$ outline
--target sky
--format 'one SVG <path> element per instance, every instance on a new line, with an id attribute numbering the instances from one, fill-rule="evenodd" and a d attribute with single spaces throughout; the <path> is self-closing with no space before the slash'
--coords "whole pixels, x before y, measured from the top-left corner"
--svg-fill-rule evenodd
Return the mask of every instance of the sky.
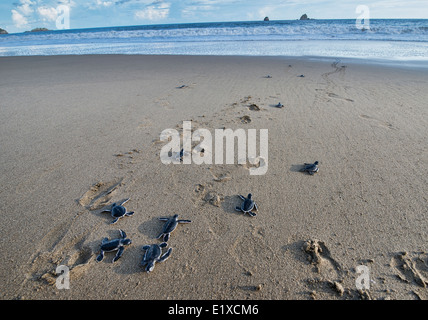
<path id="1" fill-rule="evenodd" d="M 53 30 L 61 28 L 69 28 L 73 29 L 99 27 L 139 25 L 202 22 L 242 21 L 262 20 L 266 15 L 272 20 L 291 20 L 298 19 L 305 12 L 310 18 L 321 19 L 356 19 L 359 15 L 355 10 L 360 4 L 368 7 L 371 19 L 406 18 L 428 19 L 428 0 L 344 0 L 340 1 L 324 0 L 179 0 L 0 0 L 0 27 L 11 33 L 23 32 L 38 27 L 43 27 Z"/>

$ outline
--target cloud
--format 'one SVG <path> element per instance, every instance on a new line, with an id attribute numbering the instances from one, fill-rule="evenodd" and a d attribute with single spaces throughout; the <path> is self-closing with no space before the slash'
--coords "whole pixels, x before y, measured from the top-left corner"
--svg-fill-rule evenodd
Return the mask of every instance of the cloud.
<path id="1" fill-rule="evenodd" d="M 37 10 L 38 14 L 41 16 L 44 21 L 55 21 L 58 15 L 56 8 L 51 7 L 47 7 L 43 6 L 45 7 L 39 7 Z"/>
<path id="2" fill-rule="evenodd" d="M 160 1 L 156 1 L 151 4 L 147 6 L 143 10 L 139 10 L 135 12 L 135 16 L 137 19 L 144 20 L 159 20 L 167 18 L 169 14 L 170 7 L 170 3 L 165 3 Z"/>
<path id="3" fill-rule="evenodd" d="M 28 23 L 27 18 L 16 10 L 12 9 L 14 10 L 11 10 L 12 14 L 12 18 L 13 22 L 17 28 L 21 28 L 29 26 L 28 25 Z"/>
<path id="4" fill-rule="evenodd" d="M 18 7 L 18 8 L 23 15 L 26 16 L 30 15 L 30 14 L 35 11 L 31 8 L 31 4 L 27 3 L 25 3 L 19 6 Z"/>
<path id="5" fill-rule="evenodd" d="M 109 7 L 115 3 L 114 1 L 107 1 L 97 0 L 96 3 L 97 6 L 105 7 Z"/>

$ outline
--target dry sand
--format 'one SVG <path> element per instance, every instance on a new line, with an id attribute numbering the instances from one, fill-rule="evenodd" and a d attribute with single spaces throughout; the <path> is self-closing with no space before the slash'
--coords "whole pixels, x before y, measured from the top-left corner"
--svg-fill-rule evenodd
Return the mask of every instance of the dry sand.
<path id="1" fill-rule="evenodd" d="M 421 70 L 324 60 L 253 57 L 148 56 L 55 56 L 51 57 L 0 57 L 0 134 L 1 138 L 0 169 L 1 236 L 0 299 L 253 299 L 428 299 L 427 167 L 428 157 L 428 72 Z M 192 120 L 193 128 L 269 129 L 269 166 L 266 175 L 250 177 L 247 165 L 165 165 L 161 163 L 159 135 L 166 128 L 180 129 L 184 120 Z M 147 275 L 140 266 L 143 244 L 160 243 L 156 238 L 164 224 L 157 218 L 174 214 L 193 223 L 178 226 L 168 243 L 174 249 L 171 257 Z M 107 253 L 102 263 L 95 262 L 102 238 L 118 237 L 118 228 L 125 230 L 133 242 L 115 264 L 111 263 L 114 253 Z M 136 213 L 110 226 L 111 218 L 103 209 L 128 197 L 127 209 Z M 251 192 L 260 209 L 254 218 L 234 210 L 242 202 L 236 195 Z M 70 289 L 57 290 L 55 270 L 59 264 L 71 268 Z M 368 266 L 370 273 L 370 289 L 359 291 L 356 286 L 358 265 Z M 312 176 L 298 171 L 303 162 L 320 161 L 320 171 Z M 273 107 L 279 102 L 285 104 L 283 109 Z"/>

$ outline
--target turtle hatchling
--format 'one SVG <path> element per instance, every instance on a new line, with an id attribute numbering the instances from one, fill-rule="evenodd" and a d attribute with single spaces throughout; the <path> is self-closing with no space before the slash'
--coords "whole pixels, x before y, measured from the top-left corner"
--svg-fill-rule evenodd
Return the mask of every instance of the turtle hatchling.
<path id="1" fill-rule="evenodd" d="M 182 148 L 179 153 L 176 153 L 175 158 L 176 162 L 177 161 L 183 162 L 184 157 L 186 157 L 192 154 L 188 153 L 190 152 L 184 151 L 184 148 Z"/>
<path id="2" fill-rule="evenodd" d="M 95 259 L 99 262 L 102 261 L 104 257 L 104 253 L 107 252 L 117 251 L 116 255 L 112 261 L 113 263 L 119 259 L 122 255 L 125 248 L 124 246 L 127 245 L 131 244 L 131 240 L 129 239 L 124 231 L 119 229 L 120 234 L 120 238 L 116 239 L 108 240 L 108 238 L 104 238 L 102 241 L 101 246 L 101 251 L 97 258 Z"/>
<path id="3" fill-rule="evenodd" d="M 113 218 L 115 218 L 111 223 L 111 224 L 115 224 L 119 219 L 125 216 L 130 216 L 134 214 L 134 212 L 127 212 L 127 209 L 122 205 L 125 203 L 129 200 L 129 198 L 120 203 L 121 204 L 114 203 L 112 204 L 111 209 L 104 210 L 101 212 L 110 212 Z"/>
<path id="4" fill-rule="evenodd" d="M 169 218 L 165 217 L 158 218 L 160 219 L 158 220 L 165 221 L 166 221 L 161 232 L 157 237 L 157 239 L 161 238 L 163 236 L 164 243 L 168 241 L 170 237 L 170 235 L 176 228 L 179 223 L 191 223 L 191 220 L 178 220 L 178 214 L 173 215 L 175 216 Z"/>
<path id="5" fill-rule="evenodd" d="M 311 164 L 312 163 L 304 163 L 304 167 L 299 171 L 303 172 L 307 172 L 311 175 L 319 171 L 318 165 L 319 163 L 320 162 L 316 161 L 315 162 Z"/>
<path id="6" fill-rule="evenodd" d="M 146 266 L 145 269 L 147 273 L 153 271 L 155 263 L 165 261 L 170 255 L 172 251 L 172 248 L 169 248 L 166 253 L 165 252 L 162 256 L 162 248 L 166 247 L 168 243 L 164 242 L 160 244 L 156 244 L 146 245 L 141 248 L 146 251 L 145 252 L 143 259 L 141 263 L 142 266 Z"/>
<path id="7" fill-rule="evenodd" d="M 258 211 L 258 209 L 257 205 L 252 199 L 252 195 L 253 194 L 249 193 L 246 199 L 244 196 L 240 195 L 239 196 L 243 201 L 243 202 L 240 207 L 236 207 L 235 209 L 244 213 L 244 214 L 247 213 L 251 216 L 253 217 L 257 214 L 251 211 L 255 208 L 256 211 Z"/>

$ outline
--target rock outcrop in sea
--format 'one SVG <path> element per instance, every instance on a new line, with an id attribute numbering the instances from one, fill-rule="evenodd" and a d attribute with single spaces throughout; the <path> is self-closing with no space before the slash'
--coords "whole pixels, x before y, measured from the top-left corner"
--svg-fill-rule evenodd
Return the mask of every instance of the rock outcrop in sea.
<path id="1" fill-rule="evenodd" d="M 5 30 L 1 28 L 0 29 L 0 34 L 7 34 L 9 33 Z"/>
<path id="2" fill-rule="evenodd" d="M 300 18 L 300 20 L 310 20 L 307 15 L 308 14 L 303 14 Z"/>
<path id="3" fill-rule="evenodd" d="M 30 31 L 24 31 L 27 32 L 38 32 L 49 31 L 49 29 L 45 28 L 35 28 Z"/>
<path id="4" fill-rule="evenodd" d="M 264 21 L 269 21 L 269 18 L 266 16 L 264 19 Z"/>

